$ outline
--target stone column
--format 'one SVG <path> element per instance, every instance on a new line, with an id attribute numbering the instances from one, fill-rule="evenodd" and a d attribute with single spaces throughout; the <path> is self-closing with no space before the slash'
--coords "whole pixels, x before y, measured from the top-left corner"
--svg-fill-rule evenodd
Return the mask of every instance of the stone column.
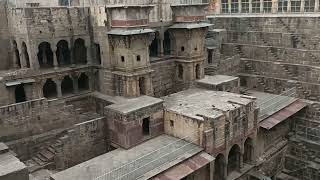
<path id="1" fill-rule="evenodd" d="M 314 12 L 318 12 L 319 10 L 319 0 L 315 0 L 315 7 Z"/>
<path id="2" fill-rule="evenodd" d="M 287 11 L 287 12 L 291 12 L 291 0 L 288 0 Z"/>
<path id="3" fill-rule="evenodd" d="M 164 55 L 164 34 L 163 27 L 161 27 L 161 30 L 159 34 L 158 45 L 158 53 L 160 57 L 163 57 Z"/>
<path id="4" fill-rule="evenodd" d="M 305 4 L 305 0 L 301 0 L 300 11 L 301 12 L 303 13 L 304 11 Z"/>
<path id="5" fill-rule="evenodd" d="M 260 13 L 264 13 L 264 9 L 263 11 L 264 5 L 263 0 L 260 0 Z"/>
<path id="6" fill-rule="evenodd" d="M 20 55 L 21 64 L 22 68 L 27 68 L 27 66 L 25 54 L 23 49 L 21 53 L 20 52 L 21 57 Z"/>
<path id="7" fill-rule="evenodd" d="M 314 12 L 318 12 L 319 10 L 319 0 L 315 0 L 315 5 Z"/>
<path id="8" fill-rule="evenodd" d="M 278 1 L 280 0 L 272 0 L 272 13 L 277 13 L 278 11 Z"/>
<path id="9" fill-rule="evenodd" d="M 242 169 L 244 167 L 243 158 L 244 153 L 242 151 L 240 154 L 239 161 L 240 169 Z"/>
<path id="10" fill-rule="evenodd" d="M 62 93 L 61 84 L 62 84 L 61 80 L 57 80 L 55 81 L 56 85 L 57 97 L 60 98 L 62 97 Z"/>
<path id="11" fill-rule="evenodd" d="M 231 6 L 232 0 L 228 0 L 228 13 L 231 13 Z"/>
<path id="12" fill-rule="evenodd" d="M 90 65 L 92 64 L 92 58 L 91 47 L 89 41 L 90 40 L 86 40 L 86 44 L 87 58 L 87 64 Z"/>
<path id="13" fill-rule="evenodd" d="M 73 93 L 75 93 L 75 94 L 79 93 L 79 87 L 78 82 L 78 78 L 77 77 L 79 76 L 74 76 L 72 77 L 73 85 Z"/>
<path id="14" fill-rule="evenodd" d="M 58 62 L 56 53 L 57 51 L 57 47 L 54 46 L 53 49 L 53 64 L 55 69 L 59 68 L 58 67 Z"/>
<path id="15" fill-rule="evenodd" d="M 238 0 L 238 8 L 239 8 L 238 12 L 241 13 L 242 11 L 242 5 L 241 1 L 243 0 Z"/>

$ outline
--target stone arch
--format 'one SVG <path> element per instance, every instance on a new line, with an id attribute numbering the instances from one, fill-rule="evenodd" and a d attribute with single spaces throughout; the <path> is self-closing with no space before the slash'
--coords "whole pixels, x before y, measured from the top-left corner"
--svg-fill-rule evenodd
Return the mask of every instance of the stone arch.
<path id="1" fill-rule="evenodd" d="M 61 84 L 62 95 L 72 94 L 74 91 L 73 80 L 69 77 L 71 76 L 65 76 L 62 81 Z"/>
<path id="2" fill-rule="evenodd" d="M 78 87 L 80 91 L 87 90 L 89 90 L 89 79 L 88 77 L 85 73 L 81 73 L 81 74 L 78 79 Z"/>
<path id="3" fill-rule="evenodd" d="M 241 149 L 239 145 L 235 144 L 236 145 L 233 145 L 228 154 L 227 171 L 229 175 L 232 171 L 238 171 L 240 168 L 240 163 Z"/>
<path id="4" fill-rule="evenodd" d="M 53 63 L 53 54 L 50 43 L 46 42 L 41 42 L 38 47 L 38 55 L 37 53 L 38 61 L 41 69 L 42 68 L 49 68 L 54 66 Z"/>
<path id="5" fill-rule="evenodd" d="M 225 174 L 225 167 L 226 163 L 225 160 L 225 156 L 222 154 L 218 154 L 215 159 L 214 166 L 214 179 L 217 180 L 224 180 Z"/>
<path id="6" fill-rule="evenodd" d="M 184 69 L 183 70 L 183 65 L 179 64 L 178 67 L 178 77 L 179 79 L 183 79 Z"/>
<path id="7" fill-rule="evenodd" d="M 243 157 L 244 163 L 251 163 L 253 161 L 254 157 L 254 148 L 253 139 L 249 137 L 248 137 L 245 142 L 244 145 L 244 155 Z"/>
<path id="8" fill-rule="evenodd" d="M 14 52 L 13 56 L 14 60 L 13 60 L 14 62 L 13 63 L 14 65 L 12 66 L 16 67 L 21 68 L 20 54 L 17 43 L 14 39 L 12 43 L 13 45 L 13 54 Z"/>
<path id="9" fill-rule="evenodd" d="M 23 57 L 26 63 L 26 67 L 29 68 L 30 68 L 30 60 L 28 52 L 27 46 L 25 42 L 22 42 L 22 49 Z"/>
<path id="10" fill-rule="evenodd" d="M 68 46 L 68 41 L 64 40 L 60 40 L 57 44 L 57 48 L 56 55 L 58 63 L 60 66 L 63 65 L 67 65 L 71 64 L 70 53 L 69 44 Z"/>
<path id="11" fill-rule="evenodd" d="M 43 93 L 44 97 L 48 98 L 48 99 L 52 98 L 56 98 L 57 96 L 57 86 L 55 82 L 50 78 L 49 79 L 48 78 L 43 86 Z"/>
<path id="12" fill-rule="evenodd" d="M 85 45 L 85 40 L 81 39 L 83 38 L 79 38 L 75 40 L 74 45 L 73 53 L 74 61 L 77 64 L 86 64 L 87 62 L 87 47 Z"/>
<path id="13" fill-rule="evenodd" d="M 25 102 L 26 100 L 26 95 L 25 91 L 24 86 L 23 84 L 20 84 L 16 86 L 15 91 L 15 99 L 16 103 Z"/>
<path id="14" fill-rule="evenodd" d="M 201 77 L 201 69 L 200 64 L 197 64 L 195 69 L 196 79 L 200 79 Z"/>

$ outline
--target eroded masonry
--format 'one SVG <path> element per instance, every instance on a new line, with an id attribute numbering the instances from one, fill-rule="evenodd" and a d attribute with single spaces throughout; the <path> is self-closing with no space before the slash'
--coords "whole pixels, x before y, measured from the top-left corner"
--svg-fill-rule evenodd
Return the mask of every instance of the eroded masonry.
<path id="1" fill-rule="evenodd" d="M 320 180 L 320 25 L 319 0 L 213 0 L 50 0 L 0 0 L 0 20 L 1 24 L 0 41 L 0 180 L 211 180 L 300 180 Z"/>

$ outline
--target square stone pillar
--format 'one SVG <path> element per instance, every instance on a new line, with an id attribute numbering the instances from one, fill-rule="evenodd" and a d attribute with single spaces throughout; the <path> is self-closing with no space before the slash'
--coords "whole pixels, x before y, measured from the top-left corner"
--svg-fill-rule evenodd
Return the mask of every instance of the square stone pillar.
<path id="1" fill-rule="evenodd" d="M 304 11 L 305 4 L 305 0 L 301 0 L 300 11 L 301 12 L 303 13 Z"/>
<path id="2" fill-rule="evenodd" d="M 314 12 L 318 12 L 319 10 L 319 0 L 315 0 L 315 7 Z"/>
<path id="3" fill-rule="evenodd" d="M 252 13 L 252 0 L 249 0 L 249 13 Z"/>
<path id="4" fill-rule="evenodd" d="M 277 13 L 278 11 L 278 1 L 280 0 L 272 0 L 272 8 L 271 12 L 273 13 Z"/>

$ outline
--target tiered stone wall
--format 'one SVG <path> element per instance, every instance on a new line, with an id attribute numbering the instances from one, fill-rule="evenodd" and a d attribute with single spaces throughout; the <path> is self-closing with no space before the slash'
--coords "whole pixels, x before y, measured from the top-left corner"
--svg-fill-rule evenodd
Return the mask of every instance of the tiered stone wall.
<path id="1" fill-rule="evenodd" d="M 315 101 L 320 101 L 320 87 L 319 80 L 320 72 L 318 68 L 320 60 L 320 53 L 318 40 L 320 36 L 319 32 L 317 32 L 320 22 L 317 17 L 289 17 L 220 17 L 212 18 L 211 22 L 215 24 L 215 28 L 226 29 L 226 34 L 223 39 L 221 50 L 222 55 L 227 56 L 239 55 L 241 58 L 240 68 L 241 68 L 240 74 L 242 78 L 242 85 L 251 88 L 272 93 L 279 93 L 288 88 L 293 87 L 297 87 L 299 97 Z"/>

